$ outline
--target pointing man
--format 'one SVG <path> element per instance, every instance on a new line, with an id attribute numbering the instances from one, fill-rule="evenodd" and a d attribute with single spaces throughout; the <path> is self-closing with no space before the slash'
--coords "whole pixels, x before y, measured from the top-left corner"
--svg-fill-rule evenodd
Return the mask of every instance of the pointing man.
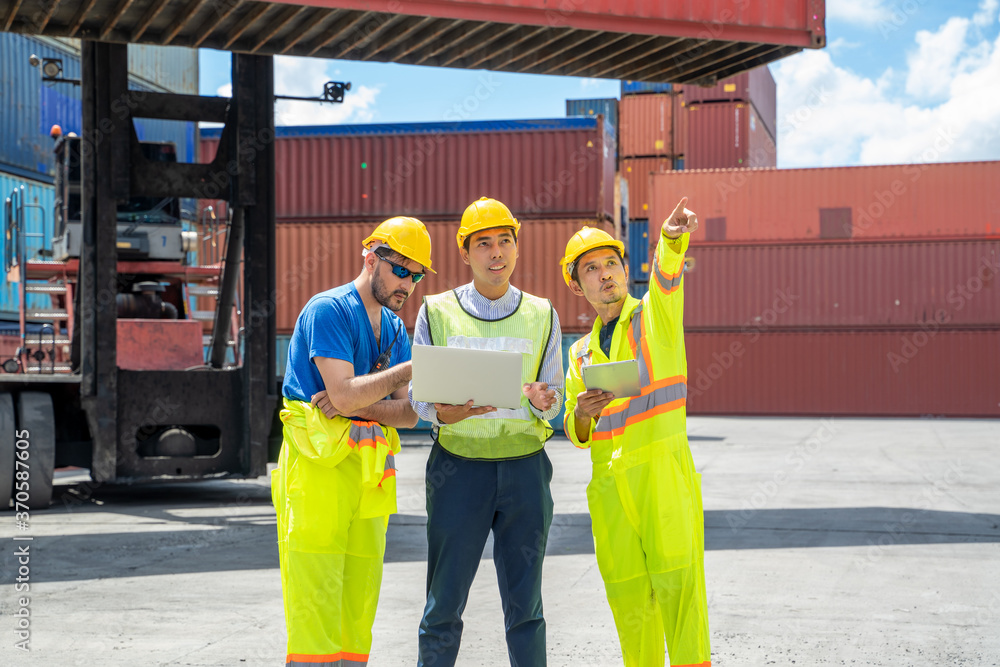
<path id="1" fill-rule="evenodd" d="M 686 435 L 686 361 L 683 331 L 683 265 L 690 234 L 698 228 L 697 216 L 685 208 L 688 199 L 683 198 L 660 229 L 650 289 L 640 302 L 627 293 L 628 270 L 623 261 L 623 244 L 601 230 L 584 227 L 569 240 L 562 263 L 564 280 L 574 294 L 586 298 L 599 316 L 591 332 L 572 345 L 566 383 L 565 433 L 577 447 L 590 448 L 594 475 L 587 489 L 597 559 L 619 636 L 626 667 L 664 666 L 664 643 L 672 666 L 711 666 L 703 559 L 704 534 L 700 476 L 695 470 Z M 617 399 L 597 388 L 588 391 L 582 380 L 582 368 L 591 364 L 637 359 L 642 387 L 639 397 Z"/>

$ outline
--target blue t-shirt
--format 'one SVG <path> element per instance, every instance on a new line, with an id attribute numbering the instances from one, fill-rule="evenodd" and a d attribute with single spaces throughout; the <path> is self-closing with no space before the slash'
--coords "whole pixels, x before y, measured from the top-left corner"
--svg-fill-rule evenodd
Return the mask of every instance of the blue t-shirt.
<path id="1" fill-rule="evenodd" d="M 337 358 L 354 364 L 355 376 L 368 374 L 380 355 L 392 346 L 389 363 L 386 367 L 405 362 L 411 359 L 410 342 L 401 319 L 387 308 L 382 307 L 380 347 L 376 345 L 370 321 L 354 282 L 314 295 L 304 307 L 297 320 L 290 343 L 282 392 L 285 397 L 309 402 L 312 396 L 326 387 L 312 358 L 317 357 Z"/>

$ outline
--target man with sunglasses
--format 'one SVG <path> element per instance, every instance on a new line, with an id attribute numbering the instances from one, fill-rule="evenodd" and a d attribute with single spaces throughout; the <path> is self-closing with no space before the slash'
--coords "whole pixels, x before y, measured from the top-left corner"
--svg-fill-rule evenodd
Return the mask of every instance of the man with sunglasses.
<path id="1" fill-rule="evenodd" d="M 463 261 L 472 268 L 473 281 L 452 291 L 425 298 L 416 323 L 414 343 L 514 351 L 522 353 L 522 404 L 517 410 L 499 410 L 489 406 L 413 403 L 417 414 L 432 423 L 434 443 L 426 469 L 428 558 L 427 599 L 418 634 L 419 651 L 418 666 L 450 666 L 456 663 L 463 626 L 461 616 L 489 534 L 494 535 L 494 558 L 504 613 L 509 660 L 512 666 L 539 667 L 546 664 L 545 623 L 542 612 L 541 587 L 542 558 L 554 507 L 549 487 L 553 468 L 542 446 L 553 433 L 547 420 L 558 416 L 562 378 L 561 332 L 557 315 L 548 301 L 520 291 L 509 283 L 517 258 L 520 225 L 503 203 L 484 197 L 467 207 L 456 238 Z"/>
<path id="2" fill-rule="evenodd" d="M 382 222 L 363 243 L 363 267 L 355 281 L 313 296 L 300 313 L 292 336 L 283 387 L 283 442 L 277 469 L 272 474 L 272 496 L 276 510 L 281 577 L 288 639 L 286 665 L 366 664 L 370 650 L 372 628 L 380 589 L 388 515 L 396 511 L 394 455 L 400 450 L 396 427 L 412 427 L 418 421 L 405 392 L 411 376 L 409 340 L 398 312 L 431 265 L 431 239 L 424 225 L 414 218 L 396 217 Z"/>

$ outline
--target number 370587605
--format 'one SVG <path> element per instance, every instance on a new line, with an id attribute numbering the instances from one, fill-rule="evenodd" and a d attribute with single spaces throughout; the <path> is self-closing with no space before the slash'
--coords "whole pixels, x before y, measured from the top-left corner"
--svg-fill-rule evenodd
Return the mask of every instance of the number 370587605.
<path id="1" fill-rule="evenodd" d="M 28 502 L 30 485 L 29 480 L 29 433 L 26 429 L 16 432 L 15 455 L 15 511 L 20 511 L 28 507 L 23 504 Z"/>

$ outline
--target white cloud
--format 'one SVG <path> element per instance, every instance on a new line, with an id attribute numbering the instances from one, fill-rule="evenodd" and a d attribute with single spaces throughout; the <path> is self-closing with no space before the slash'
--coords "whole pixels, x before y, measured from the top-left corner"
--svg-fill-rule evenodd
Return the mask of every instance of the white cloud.
<path id="1" fill-rule="evenodd" d="M 779 167 L 930 162 L 1000 159 L 1000 37 L 970 43 L 967 19 L 951 18 L 935 32 L 922 32 L 917 38 L 918 49 L 907 62 L 905 94 L 894 82 L 900 77 L 889 67 L 877 79 L 861 76 L 836 65 L 827 51 L 806 51 L 771 67 L 778 84 Z"/>
<path id="2" fill-rule="evenodd" d="M 906 92 L 915 96 L 925 96 L 937 99 L 948 93 L 950 82 L 955 73 L 959 58 L 964 48 L 970 22 L 967 18 L 952 17 L 936 32 L 921 30 L 916 33 L 915 40 L 919 49 L 908 57 L 909 71 L 906 82 Z"/>
<path id="3" fill-rule="evenodd" d="M 826 4 L 826 15 L 828 19 L 839 19 L 850 23 L 872 27 L 883 21 L 887 20 L 891 15 L 891 10 L 885 6 L 884 0 L 829 0 Z"/>
<path id="4" fill-rule="evenodd" d="M 343 103 L 322 103 L 280 100 L 275 107 L 275 125 L 324 125 L 363 122 L 371 122 L 375 116 L 374 104 L 379 91 L 378 87 L 362 86 L 353 87 L 345 95 Z M 278 56 L 274 60 L 275 93 L 281 95 L 315 97 L 322 94 L 324 84 L 339 73 L 335 68 L 332 74 L 327 72 L 328 62 L 318 59 Z"/>
<path id="5" fill-rule="evenodd" d="M 1000 5 L 1000 0 L 981 0 L 978 11 L 973 15 L 972 22 L 978 27 L 987 27 L 996 21 L 997 10 Z"/>
<path id="6" fill-rule="evenodd" d="M 845 50 L 850 49 L 857 48 L 863 45 L 859 42 L 848 42 L 844 37 L 838 37 L 826 46 L 826 50 L 835 54 L 838 54 Z"/>
<path id="7" fill-rule="evenodd" d="M 345 94 L 344 103 L 321 103 L 302 101 L 279 100 L 275 107 L 275 124 L 280 126 L 303 125 L 327 125 L 370 122 L 376 117 L 374 105 L 380 88 L 362 85 L 353 88 Z M 327 62 L 315 59 L 277 56 L 274 61 L 275 94 L 308 97 L 315 97 L 322 94 L 324 84 L 332 78 L 326 71 Z M 232 96 L 232 84 L 226 84 L 218 88 L 217 95 L 227 97 Z M 333 76 L 339 74 L 340 70 L 334 70 Z"/>

